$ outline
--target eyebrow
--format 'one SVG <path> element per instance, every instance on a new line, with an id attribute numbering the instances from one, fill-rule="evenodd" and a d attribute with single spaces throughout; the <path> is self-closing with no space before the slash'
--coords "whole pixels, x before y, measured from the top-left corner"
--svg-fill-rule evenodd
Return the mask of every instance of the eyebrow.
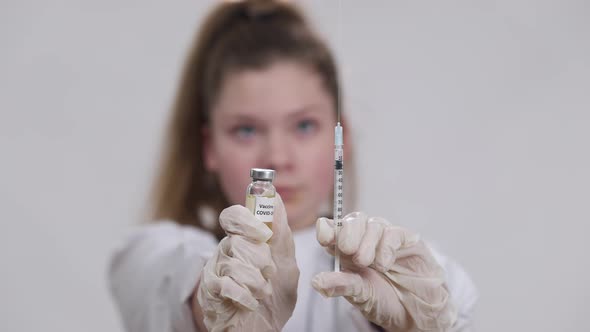
<path id="1" fill-rule="evenodd" d="M 288 114 L 286 114 L 286 118 L 290 119 L 299 117 L 305 115 L 309 113 L 314 113 L 320 108 L 320 104 L 309 104 L 302 107 L 292 110 L 288 111 Z M 254 111 L 235 111 L 237 112 L 228 115 L 232 120 L 241 121 L 254 121 L 258 120 L 260 116 L 259 116 L 258 112 Z"/>
<path id="2" fill-rule="evenodd" d="M 309 104 L 305 106 L 290 112 L 287 116 L 289 118 L 293 118 L 308 114 L 309 113 L 316 113 L 318 109 L 322 108 L 317 104 Z"/>

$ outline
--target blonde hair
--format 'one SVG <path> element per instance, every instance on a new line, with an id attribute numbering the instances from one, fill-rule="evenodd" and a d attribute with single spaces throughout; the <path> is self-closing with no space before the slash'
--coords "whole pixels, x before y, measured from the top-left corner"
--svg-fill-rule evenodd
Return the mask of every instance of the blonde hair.
<path id="1" fill-rule="evenodd" d="M 193 44 L 186 62 L 173 108 L 160 167 L 152 195 L 152 218 L 156 220 L 168 219 L 180 223 L 206 229 L 199 211 L 206 207 L 212 209 L 216 215 L 229 204 L 214 175 L 206 171 L 203 160 L 202 131 L 208 124 L 211 107 L 215 102 L 225 78 L 232 72 L 248 69 L 262 69 L 279 60 L 289 60 L 304 64 L 319 74 L 337 109 L 339 108 L 339 87 L 337 71 L 334 59 L 327 46 L 311 28 L 301 11 L 293 5 L 284 1 L 258 0 L 246 0 L 235 2 L 223 2 L 217 5 L 206 18 Z M 219 239 L 225 235 L 216 222 L 212 231 Z"/>

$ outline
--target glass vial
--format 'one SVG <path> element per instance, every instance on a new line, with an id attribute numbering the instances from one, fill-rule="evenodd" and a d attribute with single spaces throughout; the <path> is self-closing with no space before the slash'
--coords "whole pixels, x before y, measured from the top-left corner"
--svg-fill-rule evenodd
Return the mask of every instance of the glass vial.
<path id="1" fill-rule="evenodd" d="M 274 177 L 275 171 L 271 169 L 252 168 L 250 174 L 252 181 L 247 188 L 246 197 L 246 207 L 260 220 L 272 230 L 272 224 L 274 213 L 274 209 L 276 190 L 272 183 Z"/>

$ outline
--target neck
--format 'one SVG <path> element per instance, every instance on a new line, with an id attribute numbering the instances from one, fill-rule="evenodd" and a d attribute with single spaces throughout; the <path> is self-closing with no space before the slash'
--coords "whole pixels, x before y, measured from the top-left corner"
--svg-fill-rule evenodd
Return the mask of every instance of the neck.
<path id="1" fill-rule="evenodd" d="M 297 219 L 299 220 L 292 220 L 294 221 L 289 220 L 289 225 L 292 231 L 297 231 L 308 228 L 314 225 L 317 219 L 317 214 L 313 213 L 305 216 L 302 218 Z"/>

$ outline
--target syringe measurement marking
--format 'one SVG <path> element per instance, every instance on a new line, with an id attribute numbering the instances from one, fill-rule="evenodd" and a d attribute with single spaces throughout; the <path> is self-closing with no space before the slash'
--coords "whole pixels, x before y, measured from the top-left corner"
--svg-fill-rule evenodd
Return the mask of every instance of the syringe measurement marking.
<path id="1" fill-rule="evenodd" d="M 335 158 L 335 189 L 336 187 L 335 194 L 334 218 L 335 224 L 335 252 L 334 271 L 340 271 L 340 254 L 337 246 L 339 234 L 340 229 L 342 225 L 343 203 L 343 161 L 342 163 L 343 155 L 341 149 L 336 149 Z"/>

